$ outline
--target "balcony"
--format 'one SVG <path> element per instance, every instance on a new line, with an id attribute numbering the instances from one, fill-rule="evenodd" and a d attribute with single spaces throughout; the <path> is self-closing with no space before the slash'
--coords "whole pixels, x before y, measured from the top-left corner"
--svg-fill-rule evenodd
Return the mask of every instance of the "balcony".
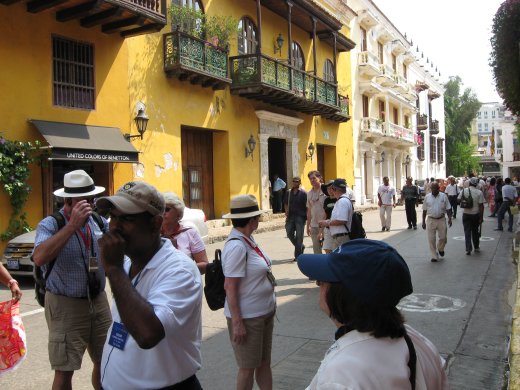
<path id="1" fill-rule="evenodd" d="M 417 114 L 417 130 L 419 131 L 423 131 L 427 129 L 428 127 L 428 115 L 424 114 Z"/>
<path id="2" fill-rule="evenodd" d="M 232 86 L 231 84 L 231 92 L 240 96 L 261 101 L 307 114 L 325 116 L 341 112 L 338 100 L 337 85 L 323 80 L 305 71 L 299 70 L 288 64 L 260 53 L 230 57 Z"/>
<path id="3" fill-rule="evenodd" d="M 429 127 L 430 136 L 431 135 L 435 135 L 439 133 L 439 121 L 437 120 L 430 120 Z"/>
<path id="4" fill-rule="evenodd" d="M 403 63 L 406 65 L 408 65 L 416 61 L 415 57 L 411 51 L 409 50 L 405 52 L 403 56 Z"/>
<path id="5" fill-rule="evenodd" d="M 392 138 L 392 141 L 396 141 L 398 143 L 409 146 L 416 144 L 416 139 L 414 131 L 412 130 L 396 124 L 388 122 L 385 131 L 385 136 Z"/>
<path id="6" fill-rule="evenodd" d="M 398 55 L 402 54 L 406 52 L 406 48 L 402 42 L 400 40 L 396 39 L 397 40 L 392 41 L 391 51 L 394 55 Z"/>
<path id="7" fill-rule="evenodd" d="M 440 93 L 437 92 L 432 90 L 428 90 L 428 98 L 429 100 L 433 100 L 440 97 Z"/>
<path id="8" fill-rule="evenodd" d="M 395 79 L 395 84 L 393 88 L 399 93 L 403 94 L 403 93 L 407 92 L 408 85 L 407 81 L 403 76 L 396 74 L 394 75 Z"/>
<path id="9" fill-rule="evenodd" d="M 349 105 L 349 98 L 341 95 L 338 95 L 339 101 L 339 106 L 340 110 L 335 113 L 331 114 L 327 114 L 321 115 L 324 117 L 328 119 L 332 120 L 336 122 L 346 122 L 350 120 Z"/>
<path id="10" fill-rule="evenodd" d="M 394 38 L 393 34 L 384 26 L 380 26 L 378 30 L 377 39 L 379 41 L 384 44 L 393 40 Z"/>
<path id="11" fill-rule="evenodd" d="M 414 102 L 416 101 L 418 97 L 416 91 L 415 92 L 415 87 L 409 84 L 406 84 L 406 91 L 403 93 L 402 94 L 406 99 L 412 102 Z"/>
<path id="12" fill-rule="evenodd" d="M 378 57 L 372 53 L 367 51 L 358 53 L 358 69 L 360 76 L 364 76 L 364 77 L 369 79 L 375 76 L 380 75 L 380 65 Z"/>
<path id="13" fill-rule="evenodd" d="M 182 81 L 189 81 L 193 84 L 197 84 L 203 87 L 210 87 L 215 90 L 220 90 L 231 84 L 231 80 L 228 73 L 228 51 L 203 40 L 199 39 L 180 31 L 169 33 L 163 35 L 164 65 L 164 70 L 168 77 L 175 77 Z"/>
<path id="14" fill-rule="evenodd" d="M 151 33 L 159 31 L 166 25 L 166 17 L 167 9 L 166 0 L 104 0 L 81 2 L 74 0 L 29 0 L 26 6 L 28 12 L 33 14 L 49 10 L 54 13 L 57 21 L 64 22 L 76 19 L 83 28 L 96 28 L 101 25 L 101 31 L 106 34 L 119 33 L 123 38 L 127 37 Z M 0 4 L 9 5 L 22 1 L 20 0 L 0 0 Z"/>
<path id="15" fill-rule="evenodd" d="M 395 77 L 394 70 L 390 67 L 384 64 L 380 64 L 380 72 L 378 76 L 377 75 L 375 81 L 383 87 L 392 88 L 396 86 L 396 82 Z"/>
<path id="16" fill-rule="evenodd" d="M 366 28 L 371 28 L 379 24 L 379 22 L 375 15 L 369 10 L 365 9 L 358 12 L 358 19 L 360 24 Z"/>
<path id="17" fill-rule="evenodd" d="M 361 119 L 360 126 L 360 132 L 365 138 L 382 137 L 384 133 L 384 123 L 379 119 L 365 117 Z"/>
<path id="18" fill-rule="evenodd" d="M 416 81 L 415 90 L 416 88 L 417 93 L 419 93 L 425 90 L 429 89 L 429 87 L 427 83 L 422 81 Z"/>

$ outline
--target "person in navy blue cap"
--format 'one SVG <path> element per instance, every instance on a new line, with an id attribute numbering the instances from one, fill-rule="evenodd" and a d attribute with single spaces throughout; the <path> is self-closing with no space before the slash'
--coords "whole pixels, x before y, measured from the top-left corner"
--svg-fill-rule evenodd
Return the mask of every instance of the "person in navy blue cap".
<path id="1" fill-rule="evenodd" d="M 326 354 L 308 390 L 321 389 L 448 389 L 448 380 L 443 367 L 444 362 L 433 344 L 413 328 L 404 324 L 404 318 L 396 306 L 402 298 L 413 292 L 411 277 L 407 264 L 396 250 L 385 242 L 363 239 L 356 239 L 343 244 L 331 253 L 322 255 L 304 254 L 298 257 L 298 265 L 302 273 L 316 281 L 320 288 L 319 308 L 328 315 L 337 327 L 334 343 Z"/>

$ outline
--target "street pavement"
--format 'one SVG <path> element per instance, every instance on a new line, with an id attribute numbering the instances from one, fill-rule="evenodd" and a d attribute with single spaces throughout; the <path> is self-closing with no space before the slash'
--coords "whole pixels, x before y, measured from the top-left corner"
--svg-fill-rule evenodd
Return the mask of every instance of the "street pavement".
<path id="1" fill-rule="evenodd" d="M 407 321 L 432 341 L 445 359 L 452 389 L 501 389 L 507 387 L 508 366 L 507 362 L 512 308 L 514 304 L 516 288 L 516 268 L 511 260 L 512 233 L 492 231 L 496 226 L 496 219 L 485 218 L 482 235 L 481 252 L 470 256 L 465 255 L 461 213 L 449 230 L 445 259 L 437 263 L 431 263 L 425 230 L 408 230 L 403 207 L 394 209 L 391 232 L 381 232 L 378 211 L 364 211 L 364 225 L 370 239 L 383 240 L 397 248 L 410 266 L 415 293 L 401 301 L 400 306 Z M 278 221 L 277 230 L 256 234 L 255 237 L 264 251 L 272 258 L 274 273 L 278 280 L 277 297 L 278 308 L 275 322 L 272 359 L 274 389 L 303 389 L 308 385 L 317 369 L 324 354 L 333 341 L 334 325 L 318 308 L 318 287 L 301 274 L 293 260 L 293 249 Z M 31 281 L 25 281 L 21 309 L 28 339 L 28 357 L 17 370 L 0 378 L 0 388 L 39 389 L 50 388 L 53 375 L 49 367 L 47 356 L 47 330 L 43 313 L 33 298 Z M 204 303 L 203 312 L 203 367 L 197 375 L 205 389 L 233 390 L 237 368 L 229 341 L 223 310 L 213 312 Z M 74 375 L 73 384 L 74 389 L 91 389 L 89 376 L 92 365 L 86 356 L 81 370 Z M 213 258 L 214 250 L 223 246 L 221 241 L 207 246 L 208 257 Z M 4 287 L 0 291 L 0 300 L 8 300 L 9 292 Z M 305 236 L 304 243 L 308 249 L 312 246 L 310 238 Z M 419 220 L 422 211 L 418 208 Z"/>

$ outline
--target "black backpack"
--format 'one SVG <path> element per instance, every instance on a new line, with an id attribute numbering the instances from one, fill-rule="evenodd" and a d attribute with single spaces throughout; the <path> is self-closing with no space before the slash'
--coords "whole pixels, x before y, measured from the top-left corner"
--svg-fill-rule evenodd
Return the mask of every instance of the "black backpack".
<path id="1" fill-rule="evenodd" d="M 352 217 L 351 230 L 348 232 L 350 240 L 362 238 L 367 238 L 365 230 L 363 226 L 363 218 L 362 213 L 358 211 L 354 211 L 354 207 L 351 200 L 347 197 L 344 198 L 348 199 L 351 203 L 353 212 Z M 348 228 L 346 224 L 345 228 L 346 226 L 348 231 Z"/>
<path id="2" fill-rule="evenodd" d="M 35 298 L 40 306 L 44 307 L 45 305 L 46 282 L 52 270 L 55 263 L 56 259 L 54 259 L 48 263 L 47 272 L 45 277 L 41 268 L 41 267 L 34 264 L 33 271 L 33 276 L 35 283 Z M 65 226 L 65 218 L 60 212 L 56 212 L 51 215 L 56 221 L 58 226 L 58 231 Z M 96 212 L 92 212 L 92 216 L 94 220 L 98 225 L 101 231 L 104 231 L 104 223 L 101 217 Z"/>
<path id="3" fill-rule="evenodd" d="M 214 311 L 218 310 L 224 307 L 225 303 L 226 293 L 224 287 L 225 278 L 222 267 L 221 254 L 221 249 L 215 249 L 215 258 L 212 263 L 209 263 L 206 268 L 205 277 L 204 296 L 205 294 L 206 301 L 210 309 Z M 238 238 L 232 238 L 227 241 L 236 240 L 241 240 Z M 246 263 L 247 261 L 247 251 L 246 253 Z"/>

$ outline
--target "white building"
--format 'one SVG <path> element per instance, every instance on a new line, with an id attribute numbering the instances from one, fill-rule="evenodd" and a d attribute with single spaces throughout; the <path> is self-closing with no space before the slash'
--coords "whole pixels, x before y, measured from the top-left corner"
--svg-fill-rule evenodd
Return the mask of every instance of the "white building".
<path id="1" fill-rule="evenodd" d="M 377 189 L 385 175 L 395 187 L 400 188 L 404 185 L 406 174 L 421 179 L 428 177 L 446 177 L 445 167 L 443 86 L 439 81 L 439 73 L 432 64 L 397 28 L 378 8 L 372 0 L 351 0 L 348 5 L 358 14 L 351 21 L 351 38 L 358 45 L 351 52 L 353 110 L 352 114 L 354 142 L 354 168 L 356 197 L 362 204 L 377 200 Z"/>

